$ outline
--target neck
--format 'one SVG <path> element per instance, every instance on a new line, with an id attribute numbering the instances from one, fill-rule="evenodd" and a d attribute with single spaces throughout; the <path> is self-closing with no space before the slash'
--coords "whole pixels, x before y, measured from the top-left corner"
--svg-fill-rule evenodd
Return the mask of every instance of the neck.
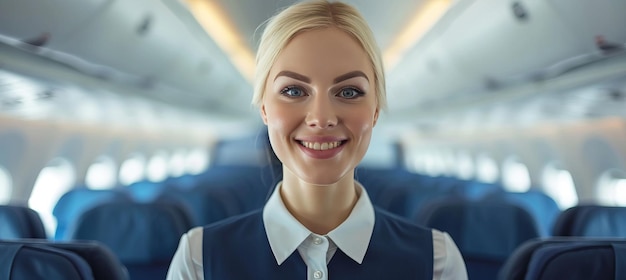
<path id="1" fill-rule="evenodd" d="M 316 234 L 325 235 L 345 221 L 351 212 L 358 199 L 357 189 L 355 183 L 352 173 L 347 174 L 339 181 L 333 184 L 327 185 L 317 185 L 306 183 L 287 171 L 284 171 L 284 177 L 280 194 L 285 205 L 291 214 L 302 224 L 308 229 Z"/>

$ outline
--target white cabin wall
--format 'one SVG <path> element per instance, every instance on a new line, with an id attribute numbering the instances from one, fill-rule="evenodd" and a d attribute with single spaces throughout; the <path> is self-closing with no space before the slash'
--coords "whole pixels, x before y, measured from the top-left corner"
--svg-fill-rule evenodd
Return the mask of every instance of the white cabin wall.
<path id="1" fill-rule="evenodd" d="M 511 156 L 515 156 L 528 167 L 532 186 L 542 186 L 542 172 L 546 165 L 553 162 L 559 162 L 562 168 L 570 171 L 577 189 L 580 202 L 594 202 L 597 196 L 595 191 L 598 178 L 606 171 L 606 167 L 597 167 L 591 166 L 583 151 L 583 147 L 590 136 L 596 136 L 607 142 L 614 153 L 618 164 L 613 168 L 626 169 L 624 165 L 626 157 L 626 120 L 618 118 L 608 118 L 603 119 L 565 123 L 542 124 L 523 128 L 500 128 L 471 133 L 462 131 L 442 132 L 432 132 L 427 134 L 413 133 L 407 134 L 403 141 L 408 151 L 419 150 L 447 149 L 456 152 L 462 150 L 471 151 L 471 156 L 475 157 L 482 153 L 486 153 L 498 163 L 500 176 L 502 163 Z"/>
<path id="2" fill-rule="evenodd" d="M 13 182 L 13 192 L 10 200 L 15 203 L 27 203 L 30 194 L 40 172 L 52 159 L 61 156 L 71 162 L 76 172 L 76 179 L 75 184 L 84 184 L 87 168 L 100 156 L 105 154 L 114 160 L 118 168 L 129 155 L 135 152 L 142 152 L 148 160 L 156 151 L 163 150 L 170 152 L 177 148 L 211 147 L 214 140 L 207 131 L 158 131 L 136 130 L 83 124 L 77 123 L 49 122 L 45 120 L 29 120 L 0 116 L 0 136 L 3 132 L 16 131 L 24 138 L 25 148 L 19 158 L 6 160 L 15 163 L 5 167 L 10 171 Z M 62 152 L 66 149 L 72 152 Z M 6 149 L 12 147 L 2 147 Z"/>

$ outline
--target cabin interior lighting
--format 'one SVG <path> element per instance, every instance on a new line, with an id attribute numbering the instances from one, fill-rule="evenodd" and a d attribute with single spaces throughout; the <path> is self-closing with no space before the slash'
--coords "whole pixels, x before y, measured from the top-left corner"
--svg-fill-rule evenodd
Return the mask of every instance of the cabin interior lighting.
<path id="1" fill-rule="evenodd" d="M 422 6 L 410 20 L 403 30 L 397 35 L 388 48 L 384 51 L 383 55 L 384 63 L 387 69 L 390 70 L 395 66 L 400 59 L 411 47 L 415 45 L 420 38 L 433 26 L 448 9 L 451 4 L 452 0 L 431 0 L 425 2 Z"/>
<path id="2" fill-rule="evenodd" d="M 13 188 L 11 175 L 10 174 L 8 170 L 4 168 L 0 165 L 0 204 L 4 205 L 9 203 L 11 196 Z"/>
<path id="3" fill-rule="evenodd" d="M 228 56 L 230 60 L 247 81 L 252 82 L 254 77 L 255 60 L 254 55 L 246 43 L 242 38 L 240 34 L 229 20 L 225 13 L 221 9 L 213 0 L 185 0 L 190 10 L 196 19 L 209 35 L 216 43 Z"/>

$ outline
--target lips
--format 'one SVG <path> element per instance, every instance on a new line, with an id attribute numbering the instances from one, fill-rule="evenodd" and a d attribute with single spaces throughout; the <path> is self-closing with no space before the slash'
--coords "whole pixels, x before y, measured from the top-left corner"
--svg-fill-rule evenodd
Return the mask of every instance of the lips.
<path id="1" fill-rule="evenodd" d="M 316 142 L 300 141 L 301 145 L 310 149 L 317 150 L 326 150 L 335 148 L 341 145 L 343 141 L 323 142 Z"/>
<path id="2" fill-rule="evenodd" d="M 315 159 L 326 159 L 331 158 L 335 156 L 342 151 L 347 140 L 335 137 L 308 137 L 310 138 L 296 139 L 296 142 L 298 142 L 300 149 L 308 156 Z"/>

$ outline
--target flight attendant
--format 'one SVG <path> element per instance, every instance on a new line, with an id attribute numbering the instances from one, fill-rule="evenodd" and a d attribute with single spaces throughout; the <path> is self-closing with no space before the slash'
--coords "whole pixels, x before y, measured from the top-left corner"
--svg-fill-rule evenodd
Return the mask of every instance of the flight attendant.
<path id="1" fill-rule="evenodd" d="M 283 165 L 283 179 L 276 187 L 263 209 L 191 230 L 181 238 L 179 247 L 169 268 L 168 279 L 437 279 L 467 279 L 465 264 L 454 242 L 447 233 L 417 226 L 372 205 L 365 188 L 353 178 L 355 169 L 367 151 L 373 128 L 385 103 L 385 82 L 381 56 L 372 33 L 364 19 L 355 8 L 341 2 L 307 1 L 289 7 L 270 19 L 263 33 L 258 50 L 253 102 L 258 106 L 262 120 L 267 126 L 271 146 Z"/>

